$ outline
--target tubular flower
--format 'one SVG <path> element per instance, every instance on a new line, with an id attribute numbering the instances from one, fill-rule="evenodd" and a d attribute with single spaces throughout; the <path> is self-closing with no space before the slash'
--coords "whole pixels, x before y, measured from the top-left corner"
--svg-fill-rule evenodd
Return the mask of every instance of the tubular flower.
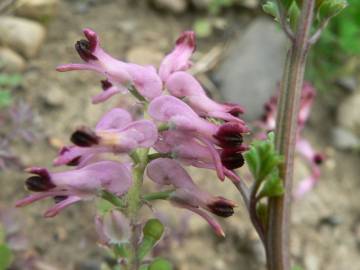
<path id="1" fill-rule="evenodd" d="M 233 215 L 236 204 L 222 197 L 213 196 L 199 188 L 193 181 L 186 171 L 182 168 L 180 164 L 171 159 L 162 158 L 152 161 L 147 168 L 147 173 L 150 179 L 161 186 L 166 185 L 172 185 L 176 190 L 170 195 L 169 200 L 177 205 L 177 206 L 191 210 L 203 217 L 208 216 L 205 218 L 213 228 L 218 235 L 224 235 L 223 231 L 216 221 L 216 220 L 207 215 L 202 209 L 204 209 L 218 216 L 227 217 Z"/>
<path id="2" fill-rule="evenodd" d="M 222 217 L 230 217 L 234 214 L 235 203 L 222 197 L 212 195 L 195 184 L 182 165 L 215 170 L 219 179 L 223 180 L 227 177 L 238 184 L 241 180 L 234 170 L 244 165 L 243 152 L 249 148 L 243 143 L 243 136 L 250 131 L 244 122 L 237 117 L 244 111 L 239 105 L 221 104 L 210 99 L 201 86 L 193 76 L 185 72 L 191 65 L 190 59 L 195 49 L 195 34 L 190 31 L 183 32 L 176 42 L 175 48 L 163 60 L 158 71 L 153 66 L 142 66 L 117 60 L 110 56 L 101 48 L 98 35 L 90 28 L 83 31 L 86 39 L 76 42 L 75 48 L 83 62 L 58 66 L 57 71 L 90 70 L 101 74 L 104 78 L 101 82 L 103 91 L 92 97 L 92 104 L 101 103 L 120 93 L 132 93 L 140 102 L 134 103 L 134 107 L 142 109 L 143 115 L 135 121 L 129 112 L 120 108 L 114 108 L 105 114 L 93 129 L 84 125 L 73 132 L 70 139 L 74 144 L 61 148 L 54 162 L 54 166 L 67 165 L 76 167 L 71 170 L 60 172 L 49 172 L 46 168 L 34 167 L 27 171 L 33 175 L 25 180 L 27 189 L 34 193 L 17 202 L 18 208 L 46 198 L 53 198 L 56 204 L 45 212 L 45 217 L 52 217 L 68 206 L 80 201 L 89 200 L 99 196 L 110 203 L 112 208 L 95 217 L 96 230 L 100 239 L 100 243 L 123 253 L 125 259 L 120 262 L 126 264 L 127 246 L 139 237 L 139 251 L 146 253 L 149 243 L 142 239 L 136 228 L 138 220 L 129 221 L 128 217 L 133 218 L 133 207 L 141 206 L 143 201 L 150 202 L 156 199 L 167 199 L 177 206 L 192 211 L 206 220 L 218 235 L 225 236 L 224 231 L 212 214 Z M 162 186 L 172 186 L 174 190 L 141 195 L 144 168 L 152 181 Z M 132 163 L 122 163 L 112 160 L 123 154 L 131 158 Z M 170 95 L 164 93 L 162 88 L 167 88 Z M 136 184 L 132 185 L 132 174 L 136 180 Z"/>
<path id="3" fill-rule="evenodd" d="M 65 165 L 81 167 L 94 161 L 98 159 L 98 154 L 109 152 L 113 150 L 108 147 L 96 147 L 98 148 L 90 147 L 66 146 L 59 150 L 58 157 L 54 161 L 55 166 Z M 110 130 L 119 129 L 131 123 L 132 119 L 130 113 L 125 110 L 118 108 L 112 109 L 103 116 L 97 124 L 95 128 L 95 132 L 100 132 L 106 130 Z"/>
<path id="4" fill-rule="evenodd" d="M 63 172 L 50 173 L 46 168 L 33 167 L 26 170 L 30 173 L 35 174 L 26 180 L 26 186 L 30 191 L 37 192 L 17 202 L 16 206 L 19 207 L 25 206 L 39 200 L 50 197 L 54 198 L 56 204 L 45 212 L 45 217 L 52 217 L 56 215 L 63 209 L 70 205 L 83 200 L 88 200 L 94 198 L 99 191 L 103 189 L 119 196 L 125 194 L 132 184 L 130 169 L 128 165 L 113 161 L 100 161 L 86 166 L 82 168 Z"/>
<path id="5" fill-rule="evenodd" d="M 189 69 L 191 65 L 190 59 L 192 55 L 196 48 L 195 33 L 191 31 L 184 31 L 177 40 L 175 47 L 172 52 L 165 57 L 161 63 L 159 70 L 159 75 L 163 82 L 166 82 L 169 76 L 173 73 L 177 71 L 183 71 Z"/>
<path id="6" fill-rule="evenodd" d="M 211 141 L 221 146 L 225 145 L 228 146 L 236 146 L 242 143 L 242 134 L 249 131 L 246 126 L 237 122 L 230 122 L 220 125 L 213 124 L 198 116 L 187 104 L 172 96 L 161 96 L 156 98 L 150 103 L 148 111 L 149 115 L 157 121 L 168 122 L 173 129 L 198 135 Z"/>
<path id="7" fill-rule="evenodd" d="M 240 122 L 242 125 L 245 122 L 237 117 L 240 114 L 244 112 L 243 108 L 238 105 L 226 104 L 220 104 L 214 101 L 207 96 L 205 91 L 200 84 L 191 74 L 184 72 L 175 72 L 170 76 L 166 82 L 166 87 L 171 95 L 175 96 L 184 100 L 195 112 L 201 116 L 206 117 L 212 117 L 221 119 L 227 121 L 231 121 Z"/>
<path id="8" fill-rule="evenodd" d="M 315 90 L 312 85 L 308 83 L 304 83 L 303 89 L 301 95 L 301 100 L 298 118 L 298 127 L 297 134 L 296 151 L 305 159 L 306 159 L 311 171 L 310 176 L 302 180 L 299 184 L 294 193 L 294 197 L 301 197 L 315 186 L 319 179 L 321 174 L 320 169 L 320 165 L 322 164 L 324 157 L 321 153 L 315 152 L 309 142 L 302 137 L 302 132 L 310 115 L 311 109 L 315 96 Z M 278 95 L 276 93 L 264 106 L 265 111 L 260 121 L 255 124 L 263 130 L 257 135 L 264 138 L 266 133 L 275 129 L 276 114 L 277 110 Z"/>
<path id="9" fill-rule="evenodd" d="M 56 69 L 61 72 L 76 70 L 89 70 L 97 72 L 108 78 L 103 83 L 103 91 L 110 91 L 111 94 L 106 94 L 95 96 L 92 102 L 97 103 L 106 100 L 116 93 L 121 92 L 127 92 L 127 88 L 133 85 L 141 95 L 151 100 L 155 97 L 161 95 L 162 89 L 162 84 L 154 66 L 143 66 L 135 64 L 122 62 L 108 55 L 100 46 L 99 38 L 96 32 L 88 28 L 83 31 L 86 38 L 76 42 L 75 47 L 79 55 L 85 63 L 81 64 L 69 64 L 61 65 Z"/>

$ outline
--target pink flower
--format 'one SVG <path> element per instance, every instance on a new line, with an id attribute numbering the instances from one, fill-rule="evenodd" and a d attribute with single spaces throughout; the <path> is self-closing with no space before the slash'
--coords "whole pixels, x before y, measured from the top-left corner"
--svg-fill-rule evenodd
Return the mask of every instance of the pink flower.
<path id="1" fill-rule="evenodd" d="M 201 209 L 209 211 L 214 214 L 223 217 L 228 217 L 233 215 L 234 211 L 233 209 L 236 205 L 236 204 L 222 197 L 216 197 L 200 189 L 192 180 L 186 171 L 174 160 L 165 158 L 160 158 L 152 161 L 147 167 L 147 173 L 150 179 L 161 186 L 166 185 L 171 185 L 176 189 L 170 196 L 170 201 L 180 207 L 185 208 L 194 212 L 205 218 L 218 235 L 224 236 L 224 233 L 217 221 Z"/>
<path id="2" fill-rule="evenodd" d="M 98 160 L 98 155 L 102 153 L 111 152 L 111 150 L 107 147 L 98 147 L 96 148 L 92 147 L 64 146 L 59 152 L 58 156 L 54 161 L 54 165 L 57 166 L 61 165 L 78 166 L 78 168 Z M 95 128 L 95 131 L 107 130 L 120 129 L 127 125 L 131 123 L 132 119 L 131 115 L 126 110 L 118 108 L 112 109 L 103 116 L 97 124 Z"/>
<path id="3" fill-rule="evenodd" d="M 139 93 L 150 100 L 157 96 L 161 95 L 162 89 L 162 83 L 160 78 L 157 74 L 156 69 L 152 66 L 142 66 L 123 62 L 113 58 L 104 51 L 100 46 L 98 34 L 89 28 L 82 30 L 87 40 L 81 40 L 76 43 L 75 47 L 80 57 L 84 60 L 85 64 L 67 64 L 59 66 L 57 70 L 61 72 L 76 70 L 89 70 L 97 72 L 103 75 L 107 78 L 103 83 L 103 89 L 105 92 L 110 91 L 110 92 L 98 95 L 93 98 L 94 103 L 105 101 L 113 95 L 120 92 L 127 92 L 128 87 L 134 86 Z"/>
<path id="4" fill-rule="evenodd" d="M 170 127 L 176 130 L 194 134 L 220 145 L 233 146 L 239 146 L 242 142 L 242 134 L 248 132 L 247 127 L 237 122 L 229 122 L 219 126 L 209 122 L 200 117 L 184 102 L 172 96 L 160 96 L 151 101 L 148 110 L 149 115 L 156 120 L 169 123 Z"/>
<path id="5" fill-rule="evenodd" d="M 82 200 L 88 200 L 94 198 L 99 191 L 104 189 L 118 196 L 124 195 L 130 187 L 132 183 L 131 174 L 129 164 L 125 164 L 113 161 L 100 161 L 86 166 L 82 168 L 68 171 L 51 173 L 45 168 L 34 167 L 27 170 L 29 172 L 36 175 L 29 177 L 26 181 L 26 185 L 29 190 L 36 193 L 21 200 L 16 203 L 16 207 L 21 207 L 46 198 L 51 197 L 55 199 L 55 206 L 48 209 L 45 213 L 45 217 L 52 217 L 56 215 L 63 209 L 70 205 Z"/>
<path id="6" fill-rule="evenodd" d="M 301 180 L 298 186 L 295 190 L 294 196 L 297 198 L 301 197 L 312 189 L 316 185 L 319 180 L 320 176 L 321 176 L 320 167 L 324 159 L 323 155 L 315 151 L 307 140 L 303 139 L 299 139 L 297 142 L 296 147 L 297 152 L 301 154 L 304 159 L 306 160 L 311 171 L 310 175 L 306 179 Z"/>
<path id="7" fill-rule="evenodd" d="M 243 108 L 238 105 L 224 104 L 220 104 L 214 101 L 207 96 L 206 93 L 200 84 L 191 74 L 185 72 L 181 72 L 176 72 L 171 75 L 166 82 L 166 87 L 171 95 L 175 96 L 182 99 L 199 115 L 205 117 L 212 117 L 221 119 L 227 121 L 231 121 L 240 122 L 242 125 L 245 122 L 237 117 L 240 114 L 244 112 Z"/>
<path id="8" fill-rule="evenodd" d="M 195 50 L 196 46 L 195 39 L 195 33 L 191 31 L 184 31 L 177 40 L 174 50 L 164 58 L 160 66 L 159 71 L 159 75 L 163 82 L 166 82 L 169 76 L 173 73 L 177 71 L 181 71 L 186 70 L 191 67 L 190 58 Z"/>

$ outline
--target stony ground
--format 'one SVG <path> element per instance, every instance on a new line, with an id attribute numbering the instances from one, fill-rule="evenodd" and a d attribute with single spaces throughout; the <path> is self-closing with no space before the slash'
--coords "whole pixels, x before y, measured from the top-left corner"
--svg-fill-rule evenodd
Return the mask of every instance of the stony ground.
<path id="1" fill-rule="evenodd" d="M 126 106 L 126 101 L 114 101 L 110 104 L 92 106 L 89 101 L 90 96 L 99 91 L 98 79 L 88 73 L 72 73 L 60 74 L 54 71 L 56 65 L 78 59 L 72 44 L 79 39 L 82 27 L 91 27 L 100 33 L 104 47 L 115 56 L 143 64 L 148 63 L 158 64 L 160 59 L 171 47 L 172 43 L 181 31 L 190 27 L 195 15 L 191 12 L 177 17 L 169 13 L 160 13 L 142 4 L 130 4 L 125 1 L 106 1 L 84 6 L 76 4 L 80 2 L 63 1 L 59 7 L 59 14 L 48 26 L 46 40 L 37 56 L 28 61 L 24 74 L 23 88 L 18 94 L 33 106 L 40 117 L 39 128 L 42 134 L 41 139 L 31 145 L 25 144 L 19 140 L 14 147 L 24 163 L 30 165 L 50 165 L 59 145 L 68 142 L 69 133 L 79 124 L 93 124 L 105 110 L 115 104 Z M 360 211 L 358 207 L 360 164 L 359 154 L 351 151 L 338 151 L 332 146 L 331 133 L 336 123 L 336 105 L 342 100 L 347 98 L 344 93 L 332 95 L 319 95 L 308 127 L 305 132 L 306 136 L 318 150 L 323 150 L 327 157 L 320 183 L 315 190 L 302 199 L 294 203 L 293 216 L 292 254 L 294 261 L 308 270 L 360 270 Z M 196 217 L 190 219 L 186 236 L 182 241 L 173 241 L 165 247 L 159 247 L 159 252 L 173 261 L 179 270 L 202 269 L 212 270 L 237 269 L 257 270 L 264 268 L 264 256 L 260 243 L 251 227 L 236 190 L 228 182 L 218 183 L 213 174 L 203 171 L 194 177 L 207 189 L 236 200 L 240 204 L 234 217 L 221 221 L 228 236 L 224 240 L 216 238 L 205 223 Z M 36 269 L 97 269 L 106 255 L 96 244 L 92 217 L 95 209 L 87 204 L 73 206 L 54 219 L 42 219 L 41 214 L 48 203 L 43 202 L 16 212 L 22 232 L 30 239 L 29 249 L 24 256 L 40 258 L 41 263 L 37 265 Z M 230 20 L 229 30 L 199 42 L 197 59 L 216 45 L 222 46 L 232 40 L 237 40 L 253 21 L 255 12 L 229 14 Z M 24 173 L 13 171 L 0 172 L 0 206 L 9 207 L 26 193 L 23 188 Z M 173 231 L 181 235 L 176 224 L 181 224 L 167 206 L 159 205 L 162 215 L 167 215 Z M 308 173 L 302 162 L 297 162 L 296 179 L 300 179 Z M 211 71 L 216 79 L 217 68 Z M 188 220 L 186 213 L 179 215 Z M 246 86 L 242 91 L 249 91 Z"/>

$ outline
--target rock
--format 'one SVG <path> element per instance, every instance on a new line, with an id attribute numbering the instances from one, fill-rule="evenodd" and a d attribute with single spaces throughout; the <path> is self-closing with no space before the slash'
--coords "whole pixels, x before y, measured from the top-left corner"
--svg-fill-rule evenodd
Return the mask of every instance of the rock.
<path id="1" fill-rule="evenodd" d="M 186 11 L 187 7 L 187 0 L 152 0 L 153 3 L 157 8 L 169 11 L 176 14 L 180 14 Z"/>
<path id="2" fill-rule="evenodd" d="M 16 4 L 15 13 L 16 15 L 41 21 L 41 22 L 45 22 L 54 17 L 57 13 L 59 2 L 58 0 L 18 0 Z"/>
<path id="3" fill-rule="evenodd" d="M 337 120 L 339 125 L 344 128 L 346 129 L 355 135 L 360 138 L 360 91 L 357 91 L 347 97 L 340 105 L 338 109 L 337 116 Z"/>
<path id="4" fill-rule="evenodd" d="M 254 21 L 248 28 L 245 33 L 236 40 L 233 45 L 224 61 L 214 75 L 215 79 L 219 84 L 223 95 L 228 102 L 235 102 L 240 104 L 245 107 L 246 111 L 244 118 L 248 120 L 254 120 L 259 118 L 263 112 L 263 105 L 273 94 L 282 75 L 286 52 L 287 40 L 285 36 L 272 21 L 261 18 Z"/>
<path id="5" fill-rule="evenodd" d="M 349 131 L 343 128 L 342 128 L 337 127 L 332 130 L 332 142 L 335 147 L 340 150 L 347 150 L 356 149 L 360 147 L 360 139 L 352 133 Z"/>
<path id="6" fill-rule="evenodd" d="M 4 72 L 20 72 L 24 70 L 26 65 L 25 60 L 18 54 L 12 50 L 8 48 L 4 47 L 0 47 L 0 70 Z"/>
<path id="7" fill-rule="evenodd" d="M 250 9 L 254 9 L 258 7 L 259 3 L 259 0 L 237 0 L 238 3 L 242 6 Z"/>
<path id="8" fill-rule="evenodd" d="M 66 92 L 58 86 L 55 85 L 44 91 L 42 97 L 46 105 L 47 105 L 54 108 L 63 106 L 66 98 Z"/>
<path id="9" fill-rule="evenodd" d="M 337 80 L 336 84 L 340 86 L 340 87 L 348 92 L 354 92 L 356 89 L 358 84 L 355 78 L 354 77 L 346 76 L 347 77 L 343 77 Z"/>
<path id="10" fill-rule="evenodd" d="M 191 1 L 194 7 L 198 9 L 202 9 L 203 10 L 208 9 L 208 8 L 212 1 L 213 2 L 212 0 L 193 0 Z"/>
<path id="11" fill-rule="evenodd" d="M 165 55 L 161 52 L 144 46 L 139 46 L 131 49 L 127 52 L 127 56 L 126 57 L 129 62 L 131 62 L 142 65 L 150 65 L 159 66 L 164 56 Z"/>
<path id="12" fill-rule="evenodd" d="M 45 38 L 45 28 L 40 24 L 36 22 L 26 19 L 10 16 L 2 16 L 0 19 L 0 43 L 9 47 L 13 49 L 19 53 L 27 58 L 34 57 L 39 50 Z"/>

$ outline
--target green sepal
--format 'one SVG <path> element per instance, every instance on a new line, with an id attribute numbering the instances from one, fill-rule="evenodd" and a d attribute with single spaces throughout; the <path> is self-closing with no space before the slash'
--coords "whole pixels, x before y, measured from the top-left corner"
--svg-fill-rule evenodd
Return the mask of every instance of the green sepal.
<path id="1" fill-rule="evenodd" d="M 164 259 L 160 258 L 157 258 L 149 265 L 148 270 L 173 270 L 172 264 L 168 261 Z"/>
<path id="2" fill-rule="evenodd" d="M 0 247 L 0 270 L 4 270 L 8 269 L 12 262 L 14 258 L 13 254 L 10 248 L 5 244 L 1 244 Z"/>

